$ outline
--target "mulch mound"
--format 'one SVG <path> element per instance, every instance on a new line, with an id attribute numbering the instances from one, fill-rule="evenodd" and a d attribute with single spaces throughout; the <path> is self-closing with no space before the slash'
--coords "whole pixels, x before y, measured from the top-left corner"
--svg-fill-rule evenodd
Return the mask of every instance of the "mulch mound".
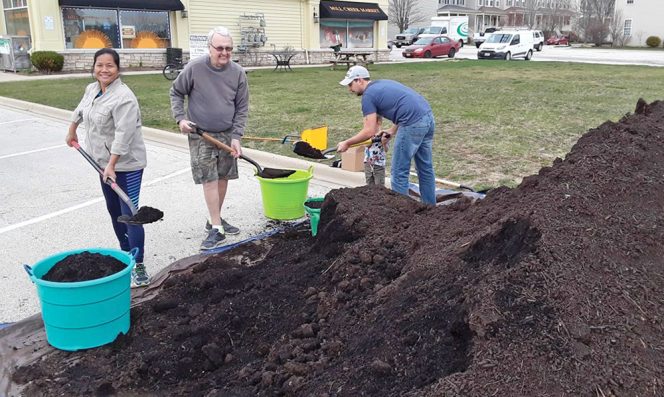
<path id="1" fill-rule="evenodd" d="M 195 264 L 189 272 L 168 278 L 158 296 L 132 310 L 131 332 L 108 346 L 79 353 L 55 352 L 33 365 L 17 369 L 13 380 L 26 384 L 26 395 L 336 396 L 639 396 L 664 394 L 664 183 L 664 102 L 639 103 L 636 112 L 617 123 L 607 122 L 583 135 L 564 160 L 558 159 L 514 189 L 497 188 L 476 204 L 464 199 L 445 207 L 428 207 L 379 187 L 334 190 L 325 197 L 316 239 L 303 226 Z"/>

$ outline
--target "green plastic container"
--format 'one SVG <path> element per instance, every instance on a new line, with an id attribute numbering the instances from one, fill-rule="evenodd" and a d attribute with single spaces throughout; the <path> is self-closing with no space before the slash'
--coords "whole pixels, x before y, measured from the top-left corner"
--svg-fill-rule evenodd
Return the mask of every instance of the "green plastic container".
<path id="1" fill-rule="evenodd" d="M 68 251 L 56 254 L 39 261 L 32 267 L 24 265 L 25 269 L 36 286 L 42 310 L 42 314 L 48 343 L 57 349 L 73 351 L 101 346 L 114 341 L 119 333 L 127 334 L 130 326 L 130 301 L 131 271 L 135 264 L 136 249 L 129 253 L 115 249 L 89 248 Z M 43 280 L 42 277 L 56 264 L 67 256 L 78 254 L 85 251 L 110 256 L 127 265 L 125 269 L 109 276 L 93 280 L 77 282 L 55 282 Z"/>
<path id="2" fill-rule="evenodd" d="M 313 175 L 313 166 L 306 170 L 297 170 L 292 174 L 285 178 L 264 178 L 256 176 L 260 184 L 264 213 L 266 217 L 277 220 L 288 220 L 297 219 L 303 217 L 305 212 L 303 204 L 307 197 L 309 182 Z"/>
<path id="3" fill-rule="evenodd" d="M 311 202 L 320 202 L 324 201 L 324 197 L 317 197 L 315 198 L 310 198 L 306 200 L 304 204 L 304 208 L 306 212 L 310 219 L 311 230 L 312 236 L 316 236 L 317 232 L 318 224 L 320 219 L 320 215 L 321 209 L 319 208 L 312 208 L 307 206 L 306 203 Z"/>

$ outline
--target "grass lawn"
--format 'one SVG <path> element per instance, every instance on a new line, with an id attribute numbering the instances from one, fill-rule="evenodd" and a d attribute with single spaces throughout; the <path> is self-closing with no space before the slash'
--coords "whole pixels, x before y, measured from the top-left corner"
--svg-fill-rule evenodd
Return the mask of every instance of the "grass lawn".
<path id="1" fill-rule="evenodd" d="M 648 102 L 664 99 L 664 68 L 545 62 L 454 60 L 454 61 L 372 65 L 371 72 L 373 78 L 395 79 L 413 88 L 427 98 L 434 109 L 437 125 L 437 134 L 434 147 L 435 170 L 438 176 L 481 188 L 500 185 L 515 186 L 525 176 L 535 173 L 558 157 L 563 157 L 583 133 L 607 120 L 616 121 L 626 113 L 633 111 L 637 100 L 641 97 Z M 338 84 L 346 71 L 326 68 L 299 68 L 291 72 L 273 72 L 269 70 L 254 70 L 248 74 L 251 94 L 249 119 L 246 136 L 279 137 L 325 124 L 329 126 L 328 147 L 357 132 L 362 126 L 360 99 Z M 71 110 L 75 108 L 90 78 L 41 80 L 0 84 L 0 95 Z M 168 93 L 170 82 L 157 74 L 129 76 L 122 78 L 135 91 L 141 106 L 144 125 L 174 131 L 176 127 L 171 117 Z M 244 141 L 243 145 L 280 154 L 295 156 L 290 146 L 277 143 Z"/>

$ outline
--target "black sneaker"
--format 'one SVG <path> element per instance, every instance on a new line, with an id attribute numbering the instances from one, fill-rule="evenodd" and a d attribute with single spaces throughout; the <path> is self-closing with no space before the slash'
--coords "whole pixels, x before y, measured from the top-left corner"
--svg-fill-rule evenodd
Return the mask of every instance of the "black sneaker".
<path id="1" fill-rule="evenodd" d="M 131 273 L 131 288 L 134 288 L 146 286 L 150 284 L 150 277 L 147 272 L 144 263 L 137 263 Z"/>
<path id="2" fill-rule="evenodd" d="M 224 230 L 224 234 L 232 235 L 236 235 L 240 233 L 240 229 L 232 225 L 227 222 L 222 218 L 221 221 L 221 226 L 222 226 Z M 212 226 L 209 221 L 206 220 L 205 231 L 209 232 L 212 227 Z"/>
<path id="3" fill-rule="evenodd" d="M 221 220 L 221 224 L 224 229 L 225 234 L 234 235 L 236 235 L 240 233 L 240 229 L 239 228 L 232 225 L 227 222 L 222 218 Z"/>
<path id="4" fill-rule="evenodd" d="M 200 250 L 204 251 L 206 250 L 210 250 L 222 245 L 225 238 L 224 234 L 220 233 L 216 228 L 211 228 L 208 232 L 208 236 L 204 240 L 201 245 Z"/>

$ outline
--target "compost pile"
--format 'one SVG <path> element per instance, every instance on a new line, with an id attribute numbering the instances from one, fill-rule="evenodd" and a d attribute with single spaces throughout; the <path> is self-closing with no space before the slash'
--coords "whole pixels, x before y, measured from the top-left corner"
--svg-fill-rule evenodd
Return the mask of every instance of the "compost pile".
<path id="1" fill-rule="evenodd" d="M 54 352 L 38 362 L 15 371 L 13 381 L 27 383 L 25 395 L 346 396 L 655 396 L 664 394 L 664 187 L 664 102 L 638 103 L 636 112 L 617 123 L 607 122 L 585 134 L 568 154 L 512 189 L 496 188 L 474 205 L 463 200 L 446 207 L 427 207 L 379 187 L 332 190 L 323 204 L 317 238 L 311 237 L 306 227 L 295 227 L 264 241 L 243 246 L 228 254 L 208 257 L 185 272 L 169 277 L 156 297 L 132 309 L 131 333 L 108 346 L 79 353 Z"/>

